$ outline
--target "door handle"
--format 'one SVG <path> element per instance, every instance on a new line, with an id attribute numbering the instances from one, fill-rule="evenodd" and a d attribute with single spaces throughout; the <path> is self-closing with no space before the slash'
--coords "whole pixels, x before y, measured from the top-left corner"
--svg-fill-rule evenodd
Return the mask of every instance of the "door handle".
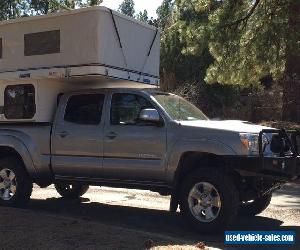
<path id="1" fill-rule="evenodd" d="M 64 138 L 68 136 L 69 134 L 67 131 L 63 131 L 57 134 L 62 138 Z"/>
<path id="2" fill-rule="evenodd" d="M 117 136 L 118 135 L 114 132 L 111 132 L 107 134 L 106 137 L 112 140 L 116 138 Z"/>

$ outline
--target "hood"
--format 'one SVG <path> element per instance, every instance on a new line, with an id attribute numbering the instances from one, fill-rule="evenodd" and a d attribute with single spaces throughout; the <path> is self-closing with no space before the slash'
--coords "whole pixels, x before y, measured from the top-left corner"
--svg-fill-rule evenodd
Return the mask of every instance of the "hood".
<path id="1" fill-rule="evenodd" d="M 272 129 L 274 128 L 259 125 L 253 124 L 249 122 L 236 120 L 212 121 L 214 120 L 198 120 L 196 121 L 180 121 L 180 124 L 184 126 L 188 126 L 195 127 L 213 129 L 229 131 L 243 133 L 241 132 L 250 133 L 258 133 L 263 129 Z"/>

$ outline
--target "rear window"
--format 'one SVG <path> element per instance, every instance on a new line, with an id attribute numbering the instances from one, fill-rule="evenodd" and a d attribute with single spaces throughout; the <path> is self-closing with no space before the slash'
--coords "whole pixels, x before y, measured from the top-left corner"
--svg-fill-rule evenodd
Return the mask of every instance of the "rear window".
<path id="1" fill-rule="evenodd" d="M 36 111 L 35 98 L 35 90 L 33 85 L 29 84 L 23 84 L 21 85 L 10 85 L 5 88 L 4 95 L 4 114 L 6 119 L 30 119 L 34 116 Z"/>
<path id="2" fill-rule="evenodd" d="M 47 54 L 60 53 L 60 30 L 54 30 L 52 31 L 41 32 L 35 33 L 25 34 L 24 37 L 24 55 L 27 56 L 42 55 Z"/>
<path id="3" fill-rule="evenodd" d="M 104 100 L 104 95 L 102 94 L 85 94 L 83 95 L 75 95 L 69 98 L 65 112 L 64 120 L 71 123 L 89 125 L 96 125 L 100 123 L 101 119 Z"/>

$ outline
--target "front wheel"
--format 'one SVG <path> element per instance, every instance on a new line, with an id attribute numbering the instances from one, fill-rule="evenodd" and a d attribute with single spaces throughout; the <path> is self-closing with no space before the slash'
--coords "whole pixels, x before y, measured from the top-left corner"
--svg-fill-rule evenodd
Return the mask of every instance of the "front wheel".
<path id="1" fill-rule="evenodd" d="M 214 232 L 222 230 L 232 222 L 237 213 L 239 201 L 238 197 L 238 193 L 231 179 L 225 174 L 220 171 L 206 168 L 195 171 L 185 178 L 182 187 L 180 201 L 180 210 L 183 215 L 194 228 L 201 232 Z"/>
<path id="2" fill-rule="evenodd" d="M 251 201 L 243 202 L 241 204 L 239 210 L 239 215 L 244 216 L 254 216 L 261 213 L 262 212 L 268 207 L 271 202 L 272 197 L 272 193 L 271 193 L 261 197 L 257 198 Z"/>
<path id="3" fill-rule="evenodd" d="M 76 184 L 70 184 L 58 183 L 54 185 L 57 191 L 62 197 L 70 199 L 75 199 L 80 197 L 86 193 L 88 191 L 89 187 L 88 185 Z"/>

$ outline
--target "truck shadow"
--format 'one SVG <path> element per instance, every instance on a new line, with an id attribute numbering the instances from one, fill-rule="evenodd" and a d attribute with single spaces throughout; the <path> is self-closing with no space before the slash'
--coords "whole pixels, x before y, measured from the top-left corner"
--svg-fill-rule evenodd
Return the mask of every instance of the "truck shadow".
<path id="1" fill-rule="evenodd" d="M 162 235 L 176 239 L 180 242 L 186 242 L 186 244 L 195 243 L 202 241 L 208 245 L 214 247 L 222 247 L 222 249 L 239 249 L 239 247 L 223 246 L 224 238 L 223 233 L 211 235 L 198 233 L 189 228 L 179 213 L 170 213 L 167 211 L 115 205 L 111 205 L 94 202 L 89 202 L 89 199 L 83 198 L 76 200 L 66 200 L 62 198 L 49 198 L 45 200 L 40 200 L 34 199 L 30 202 L 29 209 L 35 211 L 67 217 L 77 220 L 82 220 L 101 223 L 113 226 L 118 226 L 141 231 Z M 232 226 L 227 230 L 260 231 L 269 231 L 284 230 L 295 231 L 296 235 L 300 235 L 300 226 L 283 226 L 283 221 L 267 217 L 257 216 L 250 218 L 237 218 Z M 294 248 L 289 245 L 288 249 L 299 249 L 299 244 L 295 244 Z M 272 249 L 285 249 L 281 246 L 277 248 L 272 246 Z M 259 247 L 259 249 L 270 249 L 267 245 L 265 248 Z M 248 248 L 243 246 L 243 250 Z M 248 249 L 254 249 L 253 246 Z"/>
<path id="2" fill-rule="evenodd" d="M 283 186 L 282 189 L 281 189 L 277 191 L 273 194 L 273 197 L 281 198 L 282 201 L 277 202 L 273 203 L 279 208 L 296 209 L 300 209 L 300 181 L 297 181 L 297 183 L 288 183 Z"/>

